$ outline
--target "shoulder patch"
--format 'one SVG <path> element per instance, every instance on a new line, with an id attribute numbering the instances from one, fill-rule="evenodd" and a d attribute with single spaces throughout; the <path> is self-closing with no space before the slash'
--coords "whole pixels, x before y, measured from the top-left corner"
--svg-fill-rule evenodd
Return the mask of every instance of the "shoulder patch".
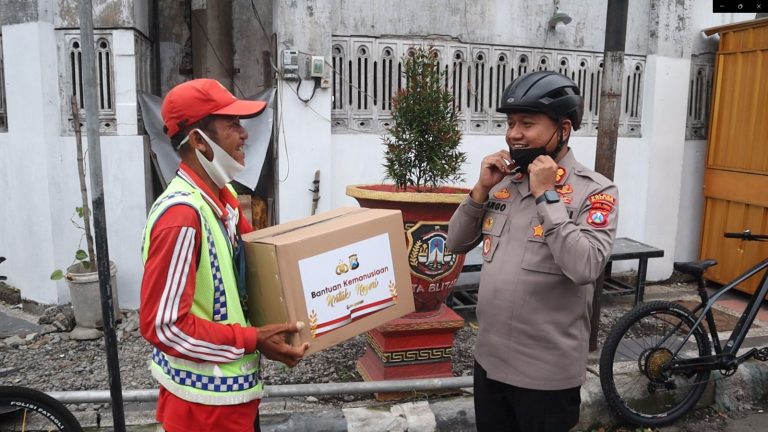
<path id="1" fill-rule="evenodd" d="M 587 216 L 587 223 L 592 226 L 600 228 L 606 226 L 608 223 L 608 217 L 609 219 L 608 211 L 601 209 L 590 209 Z"/>
<path id="2" fill-rule="evenodd" d="M 612 212 L 616 205 L 616 198 L 612 195 L 605 193 L 598 193 L 590 196 L 587 199 L 590 205 L 590 210 L 601 210 L 605 212 Z"/>

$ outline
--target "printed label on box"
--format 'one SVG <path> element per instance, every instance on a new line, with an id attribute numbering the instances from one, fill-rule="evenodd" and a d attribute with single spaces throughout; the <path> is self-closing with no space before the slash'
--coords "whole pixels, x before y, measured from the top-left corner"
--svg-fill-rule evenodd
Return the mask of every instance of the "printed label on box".
<path id="1" fill-rule="evenodd" d="M 388 233 L 385 233 L 371 238 L 303 259 L 298 262 L 312 336 L 317 337 L 341 327 L 374 312 L 394 305 L 397 301 L 397 292 L 395 284 L 395 276 Z"/>

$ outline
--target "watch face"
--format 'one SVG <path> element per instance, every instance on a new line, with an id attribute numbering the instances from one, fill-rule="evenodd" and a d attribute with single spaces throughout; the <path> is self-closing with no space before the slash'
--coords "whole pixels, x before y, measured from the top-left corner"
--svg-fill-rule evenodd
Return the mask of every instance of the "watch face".
<path id="1" fill-rule="evenodd" d="M 552 203 L 557 202 L 560 200 L 559 194 L 555 191 L 551 190 L 548 190 L 544 192 L 545 199 L 548 203 Z"/>

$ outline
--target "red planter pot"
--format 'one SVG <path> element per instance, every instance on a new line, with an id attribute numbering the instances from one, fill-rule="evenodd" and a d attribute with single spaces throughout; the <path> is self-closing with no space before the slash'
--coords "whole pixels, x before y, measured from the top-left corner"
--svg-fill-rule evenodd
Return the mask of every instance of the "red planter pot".
<path id="1" fill-rule="evenodd" d="M 346 191 L 347 195 L 355 198 L 362 207 L 402 210 L 411 273 L 412 287 L 416 311 L 406 317 L 419 318 L 437 315 L 446 299 L 450 295 L 462 269 L 464 258 L 464 254 L 454 254 L 445 247 L 449 219 L 468 193 L 467 189 L 451 187 L 441 187 L 432 192 L 397 191 L 393 185 L 378 184 L 374 185 L 356 185 L 348 186 Z"/>

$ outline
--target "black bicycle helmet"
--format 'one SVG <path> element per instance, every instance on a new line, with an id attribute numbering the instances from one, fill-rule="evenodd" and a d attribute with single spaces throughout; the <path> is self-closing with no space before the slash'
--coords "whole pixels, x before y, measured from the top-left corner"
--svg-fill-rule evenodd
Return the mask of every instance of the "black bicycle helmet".
<path id="1" fill-rule="evenodd" d="M 564 118 L 571 119 L 573 130 L 578 130 L 581 124 L 583 112 L 583 101 L 578 86 L 569 78 L 561 74 L 551 71 L 536 71 L 521 76 L 507 86 L 502 95 L 502 101 L 496 112 L 505 113 L 524 111 L 541 112 L 558 121 Z"/>

